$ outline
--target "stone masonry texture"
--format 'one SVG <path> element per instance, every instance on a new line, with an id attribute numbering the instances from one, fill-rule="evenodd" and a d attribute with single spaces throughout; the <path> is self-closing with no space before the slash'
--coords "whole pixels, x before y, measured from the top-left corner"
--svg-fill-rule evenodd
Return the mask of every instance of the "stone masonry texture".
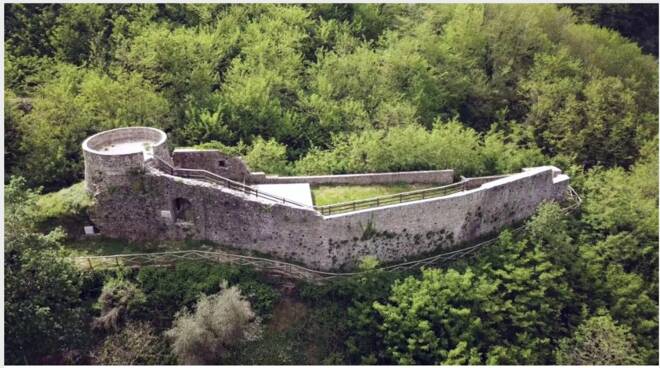
<path id="1" fill-rule="evenodd" d="M 91 212 L 92 221 L 102 234 L 109 237 L 139 241 L 195 239 L 212 241 L 230 247 L 258 252 L 277 258 L 295 262 L 320 270 L 352 269 L 363 256 L 372 255 L 384 262 L 406 260 L 475 240 L 530 217 L 542 202 L 561 199 L 568 186 L 568 177 L 552 166 L 531 168 L 520 173 L 484 182 L 481 186 L 446 196 L 324 217 L 314 209 L 273 202 L 208 182 L 169 175 L 159 170 L 153 158 L 117 158 L 113 161 L 99 160 L 93 152 L 85 152 L 86 180 L 90 180 L 96 204 Z M 233 168 L 232 158 L 208 153 L 199 154 L 200 162 L 194 162 L 195 154 L 175 151 L 173 163 L 209 169 L 220 160 L 226 160 L 223 167 Z M 121 175 L 103 175 L 106 170 L 117 170 Z M 237 163 L 233 171 L 243 176 L 242 167 Z M 96 174 L 87 175 L 87 168 L 93 173 L 101 172 L 101 183 Z M 132 166 L 131 170 L 121 171 L 122 165 Z"/>

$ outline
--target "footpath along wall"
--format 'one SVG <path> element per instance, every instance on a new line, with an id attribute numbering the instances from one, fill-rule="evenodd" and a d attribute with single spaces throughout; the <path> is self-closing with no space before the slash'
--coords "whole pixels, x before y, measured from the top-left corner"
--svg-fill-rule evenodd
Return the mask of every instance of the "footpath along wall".
<path id="1" fill-rule="evenodd" d="M 113 166 L 115 175 L 86 175 L 87 185 L 97 201 L 90 216 L 96 228 L 105 236 L 139 241 L 196 239 L 213 241 L 231 247 L 253 251 L 283 259 L 298 262 L 312 268 L 327 270 L 353 267 L 363 256 L 372 255 L 385 262 L 407 259 L 476 239 L 531 216 L 542 201 L 560 199 L 566 190 L 569 178 L 552 166 L 534 168 L 502 178 L 489 181 L 476 188 L 446 196 L 328 216 L 323 216 L 312 208 L 276 202 L 212 183 L 170 175 L 161 170 L 150 153 L 144 153 L 144 159 L 125 161 L 133 167 L 120 170 Z M 103 171 L 104 167 L 92 167 L 89 172 Z M 87 152 L 85 156 L 87 167 L 88 157 L 96 154 Z M 90 164 L 94 165 L 99 161 L 92 157 Z"/>

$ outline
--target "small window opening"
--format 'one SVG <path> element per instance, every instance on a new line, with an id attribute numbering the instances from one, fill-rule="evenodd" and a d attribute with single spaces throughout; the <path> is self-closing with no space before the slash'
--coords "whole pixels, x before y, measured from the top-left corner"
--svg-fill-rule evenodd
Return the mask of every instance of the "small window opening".
<path id="1" fill-rule="evenodd" d="M 219 160 L 218 162 L 218 166 L 221 167 L 226 167 L 226 161 L 224 160 Z"/>

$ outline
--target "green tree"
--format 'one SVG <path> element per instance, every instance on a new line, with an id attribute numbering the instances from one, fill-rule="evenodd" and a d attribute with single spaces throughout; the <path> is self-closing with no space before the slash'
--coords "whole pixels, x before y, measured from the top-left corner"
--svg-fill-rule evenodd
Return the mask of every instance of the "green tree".
<path id="1" fill-rule="evenodd" d="M 261 171 L 272 174 L 285 174 L 289 171 L 286 158 L 286 147 L 273 139 L 267 141 L 260 137 L 255 140 L 255 141 L 245 157 L 245 161 L 250 168 L 255 171 Z"/>
<path id="2" fill-rule="evenodd" d="M 580 324 L 571 338 L 562 339 L 556 352 L 556 358 L 557 364 L 566 365 L 635 365 L 642 364 L 641 357 L 635 345 L 635 341 L 629 330 L 624 326 L 617 325 L 608 314 L 592 317 Z"/>
<path id="3" fill-rule="evenodd" d="M 5 251 L 4 255 L 5 281 L 5 297 L 4 301 L 5 319 L 5 356 L 9 364 L 35 364 L 44 355 L 60 353 L 80 345 L 85 341 L 86 330 L 83 322 L 85 314 L 80 297 L 82 281 L 80 272 L 68 261 L 61 257 L 58 251 L 64 235 L 60 229 L 44 235 L 37 232 L 35 225 L 36 192 L 29 190 L 25 187 L 25 181 L 19 178 L 13 178 L 5 188 Z"/>
<path id="4" fill-rule="evenodd" d="M 477 347 L 477 333 L 481 330 L 482 320 L 473 310 L 479 308 L 480 304 L 490 303 L 489 300 L 498 286 L 487 281 L 485 277 L 478 277 L 469 269 L 462 274 L 454 270 L 443 272 L 439 270 L 424 270 L 421 280 L 410 278 L 394 286 L 387 306 L 376 302 L 373 307 L 383 318 L 384 339 L 388 355 L 396 364 L 478 364 L 481 360 Z"/>
<path id="5" fill-rule="evenodd" d="M 30 185 L 44 185 L 49 189 L 74 183 L 82 177 L 81 143 L 88 136 L 101 130 L 134 125 L 166 127 L 164 121 L 169 109 L 167 102 L 155 92 L 153 87 L 138 74 L 128 74 L 122 73 L 114 77 L 92 71 L 81 72 L 78 68 L 68 65 L 60 65 L 57 77 L 41 88 L 38 94 L 31 102 L 32 110 L 20 118 L 17 124 L 17 129 L 21 135 L 20 158 L 16 168 L 16 173 L 29 177 Z"/>

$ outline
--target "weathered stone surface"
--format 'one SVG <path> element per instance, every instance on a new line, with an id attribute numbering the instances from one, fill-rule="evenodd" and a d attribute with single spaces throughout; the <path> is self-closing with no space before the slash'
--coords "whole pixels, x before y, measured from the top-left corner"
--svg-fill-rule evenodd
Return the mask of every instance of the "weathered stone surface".
<path id="1" fill-rule="evenodd" d="M 144 169 L 145 159 L 154 156 L 158 157 L 171 164 L 171 160 L 167 146 L 167 137 L 165 133 L 157 129 L 144 127 L 130 127 L 110 130 L 96 134 L 86 139 L 82 144 L 85 167 L 85 176 L 86 188 L 89 192 L 93 193 L 99 190 L 105 190 L 107 186 L 114 186 L 122 183 L 127 184 L 130 180 L 130 176 L 141 173 Z M 132 152 L 119 152 L 108 148 L 116 144 L 136 143 L 144 144 L 143 150 Z"/>
<path id="2" fill-rule="evenodd" d="M 289 176 L 285 177 L 273 176 L 269 176 L 262 173 L 253 173 L 247 181 L 257 184 L 307 183 L 316 185 L 329 184 L 360 185 L 394 184 L 398 183 L 419 184 L 434 184 L 441 185 L 453 183 L 454 170 L 431 170 L 429 171 L 399 172 L 359 174 L 333 175 L 307 176 Z"/>
<path id="3" fill-rule="evenodd" d="M 191 169 L 202 169 L 239 182 L 244 182 L 249 179 L 250 173 L 246 165 L 240 158 L 222 153 L 218 150 L 206 150 L 187 148 L 176 148 L 172 153 L 173 162 L 175 167 Z"/>
<path id="4" fill-rule="evenodd" d="M 98 161 L 98 155 L 90 155 L 86 166 L 99 170 L 100 176 L 89 175 L 93 183 L 95 202 L 91 217 L 98 230 L 105 236 L 135 240 L 195 239 L 212 241 L 233 247 L 260 252 L 283 259 L 299 262 L 313 268 L 327 270 L 353 266 L 364 256 L 373 255 L 382 261 L 404 260 L 480 238 L 531 216 L 541 202 L 560 199 L 567 189 L 568 177 L 552 166 L 533 168 L 499 179 L 477 179 L 472 183 L 475 188 L 446 196 L 324 217 L 314 209 L 273 202 L 208 182 L 171 176 L 157 169 L 152 160 L 138 164 L 137 157 Z M 139 167 L 141 171 L 122 170 L 123 164 Z"/>

